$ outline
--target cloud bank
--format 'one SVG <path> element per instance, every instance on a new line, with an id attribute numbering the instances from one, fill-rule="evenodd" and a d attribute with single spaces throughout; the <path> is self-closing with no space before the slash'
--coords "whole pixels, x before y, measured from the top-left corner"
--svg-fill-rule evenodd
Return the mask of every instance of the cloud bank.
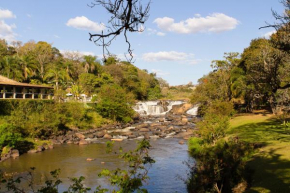
<path id="1" fill-rule="evenodd" d="M 187 19 L 184 21 L 177 22 L 172 18 L 167 17 L 159 18 L 155 19 L 154 21 L 161 30 L 182 34 L 188 34 L 203 33 L 210 32 L 217 33 L 232 30 L 236 28 L 239 23 L 240 22 L 236 19 L 232 17 L 226 15 L 222 13 L 215 13 L 205 17 L 202 17 L 198 14 L 195 15 L 195 17 Z"/>
<path id="2" fill-rule="evenodd" d="M 77 17 L 69 19 L 67 23 L 66 24 L 67 26 L 75 28 L 81 30 L 85 30 L 89 31 L 100 32 L 105 29 L 105 27 L 103 23 L 99 24 L 90 20 L 87 17 L 83 16 L 79 16 L 81 17 Z"/>

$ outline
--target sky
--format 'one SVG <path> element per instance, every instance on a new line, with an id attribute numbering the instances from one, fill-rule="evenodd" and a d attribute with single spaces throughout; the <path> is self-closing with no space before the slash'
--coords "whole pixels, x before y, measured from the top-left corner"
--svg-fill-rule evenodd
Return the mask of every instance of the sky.
<path id="1" fill-rule="evenodd" d="M 259 28 L 275 21 L 272 15 L 271 9 L 282 14 L 284 7 L 278 0 L 184 0 L 151 0 L 150 16 L 144 25 L 144 31 L 140 33 L 135 33 L 128 35 L 134 51 L 134 66 L 156 73 L 158 77 L 165 79 L 171 85 L 178 85 L 190 83 L 196 84 L 197 80 L 211 71 L 211 60 L 222 60 L 225 52 L 242 52 L 250 43 L 253 38 L 267 38 L 275 30 L 268 28 L 259 30 Z M 48 42 L 61 51 L 78 51 L 82 53 L 96 55 L 101 59 L 102 48 L 95 45 L 89 40 L 89 32 L 98 33 L 106 28 L 101 23 L 107 24 L 110 17 L 103 7 L 97 6 L 93 8 L 89 8 L 90 0 L 51 0 L 47 1 L 39 0 L 0 0 L 0 38 L 4 38 L 9 42 L 18 40 L 24 43 L 31 40 Z M 110 45 L 110 52 L 122 59 L 127 51 L 127 46 L 122 35 Z M 143 0 L 144 5 L 149 0 Z"/>

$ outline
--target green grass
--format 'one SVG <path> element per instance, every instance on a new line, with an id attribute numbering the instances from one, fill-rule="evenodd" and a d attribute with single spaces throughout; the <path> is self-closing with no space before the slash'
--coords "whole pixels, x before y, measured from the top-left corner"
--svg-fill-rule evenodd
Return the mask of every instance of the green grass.
<path id="1" fill-rule="evenodd" d="M 249 192 L 290 192 L 290 128 L 285 127 L 282 122 L 276 119 L 273 115 L 267 114 L 249 114 L 237 116 L 231 120 L 231 126 L 227 133 L 231 136 L 238 136 L 240 140 L 246 141 L 257 145 L 261 147 L 249 164 L 255 171 L 253 177 L 253 183 Z"/>

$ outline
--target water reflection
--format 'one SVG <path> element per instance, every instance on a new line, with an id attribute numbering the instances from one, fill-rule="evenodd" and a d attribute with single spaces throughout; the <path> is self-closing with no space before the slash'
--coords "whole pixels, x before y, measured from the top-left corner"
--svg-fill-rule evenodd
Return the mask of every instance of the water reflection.
<path id="1" fill-rule="evenodd" d="M 25 172 L 31 167 L 36 167 L 37 169 L 36 173 L 39 183 L 45 181 L 49 175 L 50 171 L 60 168 L 61 172 L 60 178 L 65 183 L 60 188 L 60 192 L 67 189 L 69 182 L 68 177 L 77 177 L 82 176 L 86 177 L 85 184 L 89 187 L 95 188 L 99 184 L 106 186 L 107 182 L 103 179 L 101 179 L 96 175 L 104 168 L 108 169 L 123 168 L 125 165 L 123 161 L 119 159 L 117 151 L 118 147 L 122 146 L 124 151 L 133 150 L 136 146 L 136 141 L 127 141 L 115 143 L 116 154 L 115 152 L 108 154 L 105 152 L 106 146 L 105 141 L 99 141 L 98 143 L 85 146 L 67 145 L 56 146 L 54 150 L 48 150 L 42 153 L 34 154 L 26 154 L 15 160 L 8 160 L 0 164 L 1 169 L 8 172 Z M 188 169 L 183 163 L 184 161 L 188 161 L 189 157 L 186 145 L 179 145 L 177 139 L 160 139 L 155 141 L 151 141 L 152 149 L 150 152 L 151 156 L 157 161 L 152 167 L 149 172 L 150 179 L 149 184 L 145 186 L 150 192 L 158 193 L 169 192 L 186 192 L 186 187 L 182 180 L 177 179 L 178 176 L 185 178 Z M 94 158 L 95 160 L 90 162 L 86 161 L 87 158 Z M 105 161 L 105 164 L 100 163 Z"/>

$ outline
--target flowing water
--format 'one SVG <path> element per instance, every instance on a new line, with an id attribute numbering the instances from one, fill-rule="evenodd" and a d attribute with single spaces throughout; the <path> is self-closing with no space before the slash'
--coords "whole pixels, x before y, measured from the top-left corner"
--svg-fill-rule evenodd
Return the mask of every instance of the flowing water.
<path id="1" fill-rule="evenodd" d="M 184 103 L 183 101 L 146 101 L 142 102 L 139 102 L 132 108 L 141 115 L 164 115 L 171 110 L 174 105 L 180 105 Z"/>
<path id="2" fill-rule="evenodd" d="M 61 145 L 57 146 L 52 150 L 47 150 L 41 153 L 31 154 L 25 154 L 14 160 L 10 159 L 0 163 L 0 169 L 9 172 L 16 172 L 21 173 L 29 170 L 30 167 L 36 167 L 36 178 L 39 184 L 44 182 L 49 175 L 50 171 L 60 168 L 61 172 L 60 178 L 64 183 L 60 188 L 60 192 L 65 191 L 70 183 L 67 177 L 75 177 L 84 176 L 86 179 L 84 184 L 88 187 L 94 188 L 98 185 L 108 186 L 106 179 L 99 178 L 97 174 L 103 169 L 108 169 L 123 168 L 125 164 L 122 160 L 119 159 L 117 154 L 113 153 L 109 154 L 105 153 L 105 140 L 101 140 L 97 143 L 84 146 L 72 145 Z M 178 139 L 159 139 L 157 140 L 152 140 L 151 144 L 153 147 L 150 151 L 151 156 L 156 160 L 149 172 L 150 179 L 149 184 L 144 186 L 151 192 L 156 193 L 186 192 L 186 187 L 184 183 L 180 178 L 186 178 L 187 166 L 182 162 L 189 161 L 190 157 L 187 151 L 187 145 L 182 145 L 178 144 Z M 130 140 L 121 142 L 115 143 L 116 149 L 120 146 L 122 146 L 124 151 L 135 149 L 136 141 Z M 90 162 L 86 161 L 87 158 L 94 158 L 95 160 Z M 105 161 L 105 164 L 100 163 Z"/>

